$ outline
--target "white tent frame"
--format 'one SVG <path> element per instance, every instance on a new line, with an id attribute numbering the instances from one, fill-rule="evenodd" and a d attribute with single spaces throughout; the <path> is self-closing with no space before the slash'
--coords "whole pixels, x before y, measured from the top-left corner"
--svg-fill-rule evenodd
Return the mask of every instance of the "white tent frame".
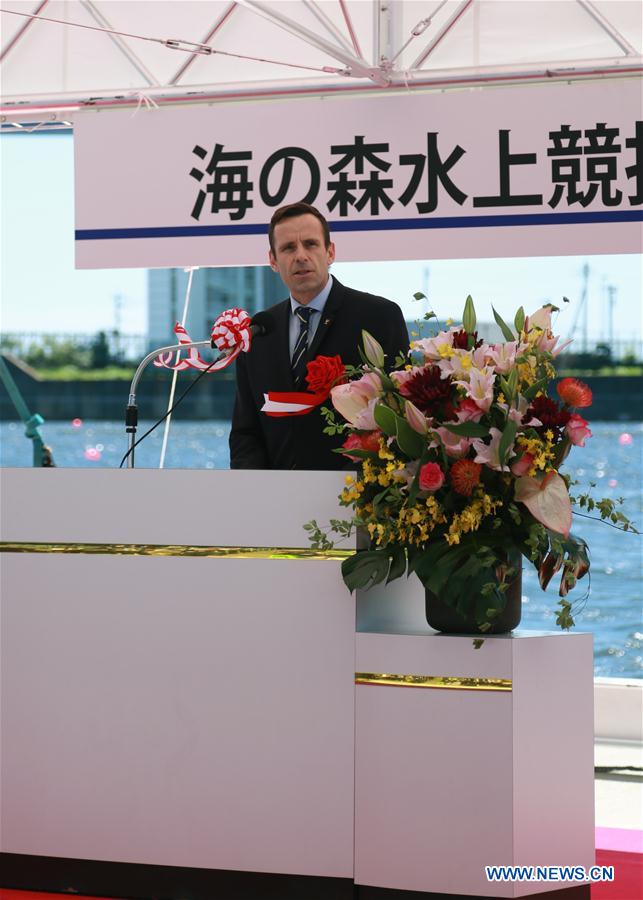
<path id="1" fill-rule="evenodd" d="M 52 28 L 73 27 L 73 6 L 83 10 L 141 78 L 139 88 L 123 96 L 123 90 L 111 86 L 85 93 L 81 91 L 24 93 L 3 96 L 0 112 L 2 131 L 53 129 L 72 126 L 75 112 L 90 107 L 98 109 L 137 107 L 142 99 L 161 107 L 222 101 L 381 92 L 386 93 L 410 89 L 445 90 L 479 86 L 632 77 L 643 75 L 643 55 L 592 0 L 565 0 L 581 9 L 589 22 L 608 36 L 615 49 L 612 56 L 587 59 L 567 59 L 527 64 L 515 63 L 433 68 L 433 52 L 471 16 L 475 35 L 477 18 L 486 0 L 437 0 L 419 5 L 429 13 L 406 34 L 402 34 L 402 14 L 405 0 L 362 0 L 371 3 L 372 59 L 365 58 L 347 0 L 300 0 L 304 9 L 312 16 L 319 27 L 314 30 L 283 11 L 293 5 L 264 0 L 235 0 L 219 5 L 218 13 L 199 42 L 117 32 L 104 10 L 91 0 L 75 0 L 70 6 L 69 23 L 47 16 L 50 0 L 39 0 L 25 16 L 23 23 L 0 50 L 0 66 L 8 58 L 16 59 L 35 23 Z M 234 83 L 187 84 L 189 69 L 199 56 L 227 53 L 217 45 L 222 28 L 244 9 L 333 60 L 337 66 L 312 67 L 317 73 L 316 77 Z M 136 49 L 138 40 L 152 41 L 168 49 L 186 53 L 188 57 L 166 78 L 160 78 L 141 58 Z M 408 69 L 400 68 L 401 55 L 417 43 L 418 51 Z M 345 34 L 330 17 L 331 5 L 338 4 L 343 19 Z M 14 15 L 8 2 L 0 2 L 0 25 Z M 296 63 L 280 60 L 281 64 L 303 68 Z M 42 60 L 27 61 L 28 65 L 42 65 Z M 515 4 L 525 0 L 506 0 Z"/>

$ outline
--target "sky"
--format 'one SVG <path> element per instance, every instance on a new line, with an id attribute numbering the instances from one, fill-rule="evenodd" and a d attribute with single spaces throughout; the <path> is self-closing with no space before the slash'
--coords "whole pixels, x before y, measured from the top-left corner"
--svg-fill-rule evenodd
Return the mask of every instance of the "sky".
<path id="1" fill-rule="evenodd" d="M 118 327 L 123 334 L 145 334 L 147 329 L 147 269 L 74 270 L 73 139 L 69 134 L 3 135 L 0 139 L 0 185 L 3 200 L 0 211 L 0 327 L 3 332 L 32 332 L 89 333 Z M 419 319 L 430 307 L 441 320 L 460 317 L 467 294 L 472 294 L 480 321 L 492 320 L 491 304 L 510 322 L 520 305 L 529 313 L 548 301 L 562 308 L 555 324 L 555 332 L 582 342 L 585 323 L 589 340 L 607 339 L 609 332 L 609 287 L 613 288 L 612 326 L 614 338 L 639 345 L 643 338 L 643 255 L 609 255 L 512 259 L 449 260 L 407 262 L 341 263 L 341 240 L 337 241 L 338 261 L 332 268 L 341 281 L 353 287 L 389 297 L 399 303 L 407 319 Z M 586 263 L 589 267 L 586 310 L 580 308 Z M 418 290 L 428 295 L 428 301 L 420 303 L 412 299 Z"/>

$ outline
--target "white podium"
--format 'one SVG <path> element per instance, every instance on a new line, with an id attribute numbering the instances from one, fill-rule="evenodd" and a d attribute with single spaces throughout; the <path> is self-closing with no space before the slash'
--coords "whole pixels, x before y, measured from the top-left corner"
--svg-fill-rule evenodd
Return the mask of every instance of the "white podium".
<path id="1" fill-rule="evenodd" d="M 358 884 L 465 896 L 518 897 L 565 887 L 565 883 L 488 882 L 484 866 L 583 866 L 588 870 L 594 864 L 592 636 L 519 633 L 514 636 L 489 637 L 477 650 L 471 638 L 440 635 L 363 633 L 357 635 L 355 879 Z"/>
<path id="2" fill-rule="evenodd" d="M 341 579 L 338 556 L 309 554 L 304 522 L 342 516 L 336 499 L 343 483 L 342 473 L 15 469 L 2 471 L 2 852 L 10 887 L 108 893 L 113 896 L 151 895 L 159 884 L 193 898 L 235 900 L 395 897 L 410 891 L 468 896 L 520 896 L 562 888 L 562 884 L 488 884 L 484 865 L 590 865 L 593 851 L 592 678 L 590 635 L 520 635 L 487 639 L 476 651 L 470 638 L 435 636 L 422 619 L 422 588 L 414 578 L 358 596 L 357 610 Z M 405 687 L 403 677 L 488 680 L 487 688 Z M 381 682 L 381 675 L 403 676 L 396 686 Z"/>

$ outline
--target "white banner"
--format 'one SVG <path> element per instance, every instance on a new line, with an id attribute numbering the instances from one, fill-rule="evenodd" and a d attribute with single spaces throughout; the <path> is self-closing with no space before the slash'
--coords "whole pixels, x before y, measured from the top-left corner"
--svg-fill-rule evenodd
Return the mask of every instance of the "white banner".
<path id="1" fill-rule="evenodd" d="M 78 268 L 245 265 L 267 263 L 267 225 L 276 207 L 305 198 L 328 217 L 340 261 L 490 257 L 641 252 L 643 241 L 643 110 L 640 78 L 628 80 L 423 93 L 397 91 L 390 96 L 265 101 L 137 111 L 88 111 L 76 118 L 76 264 Z"/>

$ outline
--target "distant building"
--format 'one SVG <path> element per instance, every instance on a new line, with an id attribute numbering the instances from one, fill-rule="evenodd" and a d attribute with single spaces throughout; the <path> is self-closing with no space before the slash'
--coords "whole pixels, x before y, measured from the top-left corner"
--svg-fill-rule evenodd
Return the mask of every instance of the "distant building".
<path id="1" fill-rule="evenodd" d="M 235 306 L 243 308 L 251 315 L 285 298 L 289 294 L 278 275 L 267 266 L 248 267 L 200 268 L 194 272 L 186 325 L 186 329 L 194 341 L 208 339 L 213 323 L 222 311 Z M 184 269 L 151 269 L 148 273 L 148 346 L 153 348 L 174 343 L 173 329 L 176 322 L 182 319 L 188 276 Z"/>

